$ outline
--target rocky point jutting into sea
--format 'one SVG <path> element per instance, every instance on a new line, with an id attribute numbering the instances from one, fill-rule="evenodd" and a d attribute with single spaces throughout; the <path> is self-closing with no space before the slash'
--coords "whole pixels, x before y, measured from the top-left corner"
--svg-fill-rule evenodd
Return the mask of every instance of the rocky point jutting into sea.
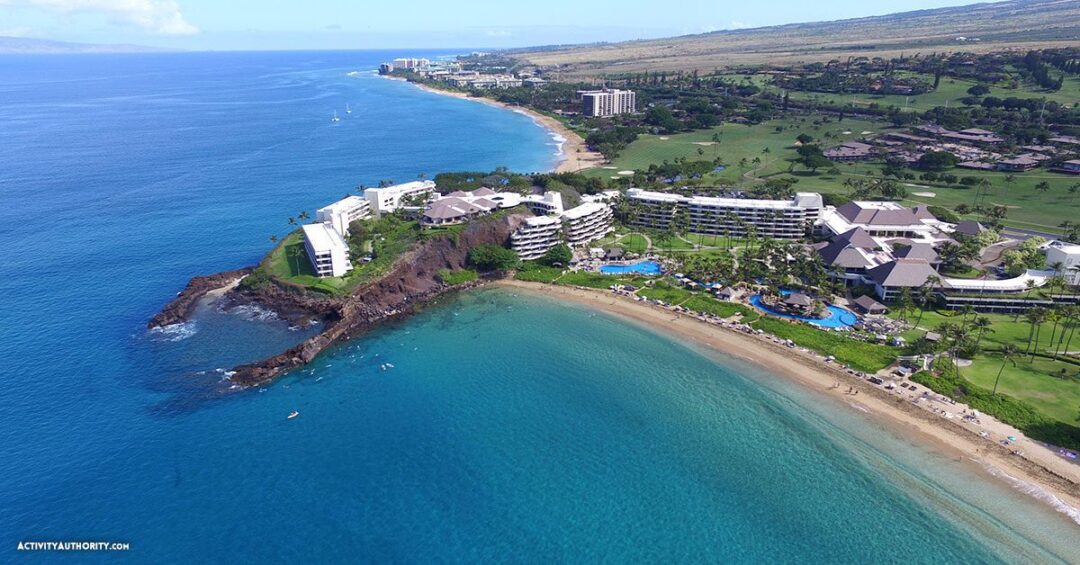
<path id="1" fill-rule="evenodd" d="M 472 222 L 460 234 L 438 236 L 421 244 L 398 258 L 387 273 L 341 297 L 325 296 L 270 278 L 266 283 L 251 287 L 235 284 L 256 268 L 250 267 L 192 278 L 183 290 L 147 323 L 151 329 L 183 322 L 191 315 L 199 301 L 212 291 L 228 289 L 222 299 L 234 305 L 249 304 L 274 312 L 283 318 L 298 323 L 318 321 L 326 324 L 322 332 L 285 351 L 265 359 L 236 367 L 231 378 L 232 383 L 248 387 L 268 382 L 288 371 L 311 362 L 320 352 L 336 342 L 353 337 L 380 323 L 413 312 L 414 308 L 445 293 L 476 284 L 448 285 L 438 280 L 436 274 L 443 269 L 457 270 L 465 268 L 469 249 L 486 244 L 504 245 L 525 216 L 514 214 L 497 220 Z"/>

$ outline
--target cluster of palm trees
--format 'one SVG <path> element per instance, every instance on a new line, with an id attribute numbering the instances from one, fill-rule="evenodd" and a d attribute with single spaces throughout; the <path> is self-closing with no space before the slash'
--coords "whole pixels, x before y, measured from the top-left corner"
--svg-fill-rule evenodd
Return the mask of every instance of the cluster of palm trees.
<path id="1" fill-rule="evenodd" d="M 1056 361 L 1063 353 L 1068 354 L 1077 327 L 1080 323 L 1080 305 L 1055 305 L 1050 307 L 1036 307 L 1029 310 L 1024 314 L 1024 319 L 1030 326 L 1028 344 L 1023 354 L 1030 355 L 1031 360 L 1039 352 L 1043 326 L 1048 323 L 1052 323 L 1051 333 L 1049 341 L 1049 350 L 1051 354 L 1051 359 Z"/>
<path id="2" fill-rule="evenodd" d="M 296 226 L 305 222 L 311 217 L 308 212 L 301 210 L 296 217 L 289 217 L 287 221 L 290 226 Z M 275 234 L 271 234 L 269 237 L 270 242 L 276 244 L 280 240 L 279 236 Z"/>
<path id="3" fill-rule="evenodd" d="M 751 281 L 769 288 L 776 294 L 780 288 L 799 286 L 814 289 L 823 294 L 834 294 L 842 292 L 841 288 L 829 278 L 821 258 L 806 247 L 769 237 L 757 237 L 751 233 L 746 241 L 747 245 L 739 249 L 726 249 L 718 253 L 685 255 L 682 259 L 682 270 L 690 277 L 697 280 L 734 284 Z"/>

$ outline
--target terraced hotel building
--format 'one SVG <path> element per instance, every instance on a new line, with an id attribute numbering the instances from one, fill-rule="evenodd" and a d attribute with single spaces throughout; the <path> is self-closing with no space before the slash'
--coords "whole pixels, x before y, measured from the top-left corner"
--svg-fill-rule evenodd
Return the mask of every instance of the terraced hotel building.
<path id="1" fill-rule="evenodd" d="M 633 189 L 628 189 L 626 196 L 633 208 L 627 220 L 633 226 L 667 231 L 678 216 L 683 215 L 686 223 L 685 230 L 696 234 L 745 236 L 753 225 L 757 235 L 783 239 L 797 239 L 805 236 L 809 228 L 820 219 L 824 204 L 819 193 L 797 193 L 791 200 L 771 200 L 690 196 Z"/>

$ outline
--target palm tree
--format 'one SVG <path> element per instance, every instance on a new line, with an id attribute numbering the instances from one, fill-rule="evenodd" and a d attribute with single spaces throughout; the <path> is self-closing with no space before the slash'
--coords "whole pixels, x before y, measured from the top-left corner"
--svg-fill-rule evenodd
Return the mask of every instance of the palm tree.
<path id="1" fill-rule="evenodd" d="M 276 234 L 271 234 L 269 237 L 270 242 L 276 244 L 279 238 L 278 237 Z"/>
<path id="2" fill-rule="evenodd" d="M 1001 351 L 1003 360 L 998 372 L 996 376 L 992 394 L 996 395 L 997 390 L 1000 377 L 1007 363 L 1012 362 L 1014 368 L 1016 364 L 1014 358 L 1018 353 L 1018 348 L 1011 344 L 1004 344 Z"/>
<path id="3" fill-rule="evenodd" d="M 981 341 L 985 334 L 995 332 L 992 328 L 992 322 L 988 317 L 980 316 L 973 320 L 972 324 L 978 331 L 976 341 L 976 350 L 978 350 L 981 344 Z"/>
<path id="4" fill-rule="evenodd" d="M 919 316 L 915 325 L 915 327 L 919 327 L 924 314 L 933 296 L 933 289 L 930 284 L 929 277 L 923 286 L 919 287 L 918 293 L 920 308 Z"/>
<path id="5" fill-rule="evenodd" d="M 1041 333 L 1041 325 L 1046 320 L 1047 314 L 1045 309 L 1041 307 L 1034 307 L 1026 313 L 1025 318 L 1032 326 L 1029 335 L 1029 340 L 1028 349 L 1025 353 L 1030 352 L 1032 361 L 1038 349 L 1039 338 Z M 1034 341 L 1031 340 L 1032 334 L 1034 334 Z"/>
<path id="6" fill-rule="evenodd" d="M 299 212 L 298 217 L 300 220 L 304 221 L 309 220 L 310 216 L 308 212 L 303 210 Z"/>

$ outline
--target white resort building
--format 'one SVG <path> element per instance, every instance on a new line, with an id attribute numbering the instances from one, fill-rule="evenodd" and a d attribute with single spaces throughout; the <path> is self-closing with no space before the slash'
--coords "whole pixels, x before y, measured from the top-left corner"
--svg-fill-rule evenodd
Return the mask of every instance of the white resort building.
<path id="1" fill-rule="evenodd" d="M 465 223 L 475 218 L 491 213 L 500 208 L 512 208 L 522 203 L 522 197 L 516 193 L 504 192 L 497 192 L 485 187 L 469 192 L 457 191 L 435 200 L 428 205 L 421 217 L 421 224 L 427 226 L 455 225 Z"/>
<path id="2" fill-rule="evenodd" d="M 558 217 L 550 216 L 536 216 L 525 220 L 520 227 L 511 234 L 511 244 L 512 248 L 522 260 L 535 260 L 544 255 L 548 250 L 561 242 L 562 222 Z"/>
<path id="3" fill-rule="evenodd" d="M 602 238 L 613 231 L 613 212 L 609 205 L 598 202 L 588 202 L 566 211 L 561 216 L 564 231 L 567 244 L 573 247 L 582 246 L 594 240 Z"/>
<path id="4" fill-rule="evenodd" d="M 317 275 L 321 277 L 338 277 L 343 276 L 353 268 L 349 258 L 348 246 L 341 235 L 328 223 L 307 224 L 302 227 L 307 255 Z"/>
<path id="5" fill-rule="evenodd" d="M 937 219 L 925 205 L 909 207 L 893 202 L 867 201 L 853 201 L 836 208 L 828 208 L 822 215 L 821 225 L 827 231 L 826 235 L 838 236 L 858 227 L 874 238 L 903 238 L 916 242 L 934 243 L 949 239 L 948 231 L 953 229 L 952 225 Z"/>
<path id="6" fill-rule="evenodd" d="M 522 198 L 522 202 L 531 211 L 535 214 L 540 215 L 561 214 L 564 210 L 562 196 L 560 192 L 549 191 L 541 195 L 535 194 L 528 195 Z"/>
<path id="7" fill-rule="evenodd" d="M 410 207 L 422 208 L 435 192 L 436 188 L 435 181 L 428 180 L 411 182 L 379 188 L 369 188 L 364 191 L 364 196 L 370 204 L 371 212 L 378 216 L 393 212 L 399 208 Z"/>
<path id="8" fill-rule="evenodd" d="M 317 210 L 316 218 L 319 222 L 328 223 L 340 234 L 346 237 L 349 233 L 349 226 L 353 221 L 366 219 L 371 216 L 371 207 L 369 201 L 359 196 L 349 196 L 344 199 Z"/>
<path id="9" fill-rule="evenodd" d="M 1059 274 L 1071 285 L 1080 286 L 1080 244 L 1074 244 L 1058 241 L 1054 241 L 1047 245 L 1045 249 L 1047 267 L 1050 268 L 1057 263 L 1061 263 L 1061 270 Z"/>
<path id="10" fill-rule="evenodd" d="M 608 89 L 584 91 L 578 91 L 582 105 L 582 113 L 587 116 L 600 117 L 607 117 L 620 114 L 634 113 L 636 109 L 636 93 L 630 90 Z"/>
<path id="11" fill-rule="evenodd" d="M 669 193 L 654 192 L 633 188 L 628 190 L 626 196 L 637 207 L 628 220 L 634 226 L 663 230 L 668 229 L 678 214 L 685 211 L 686 229 L 694 234 L 746 236 L 750 226 L 754 227 L 758 235 L 787 239 L 801 238 L 818 221 L 824 206 L 822 198 L 818 193 L 797 193 L 791 200 L 772 200 L 687 196 Z"/>

